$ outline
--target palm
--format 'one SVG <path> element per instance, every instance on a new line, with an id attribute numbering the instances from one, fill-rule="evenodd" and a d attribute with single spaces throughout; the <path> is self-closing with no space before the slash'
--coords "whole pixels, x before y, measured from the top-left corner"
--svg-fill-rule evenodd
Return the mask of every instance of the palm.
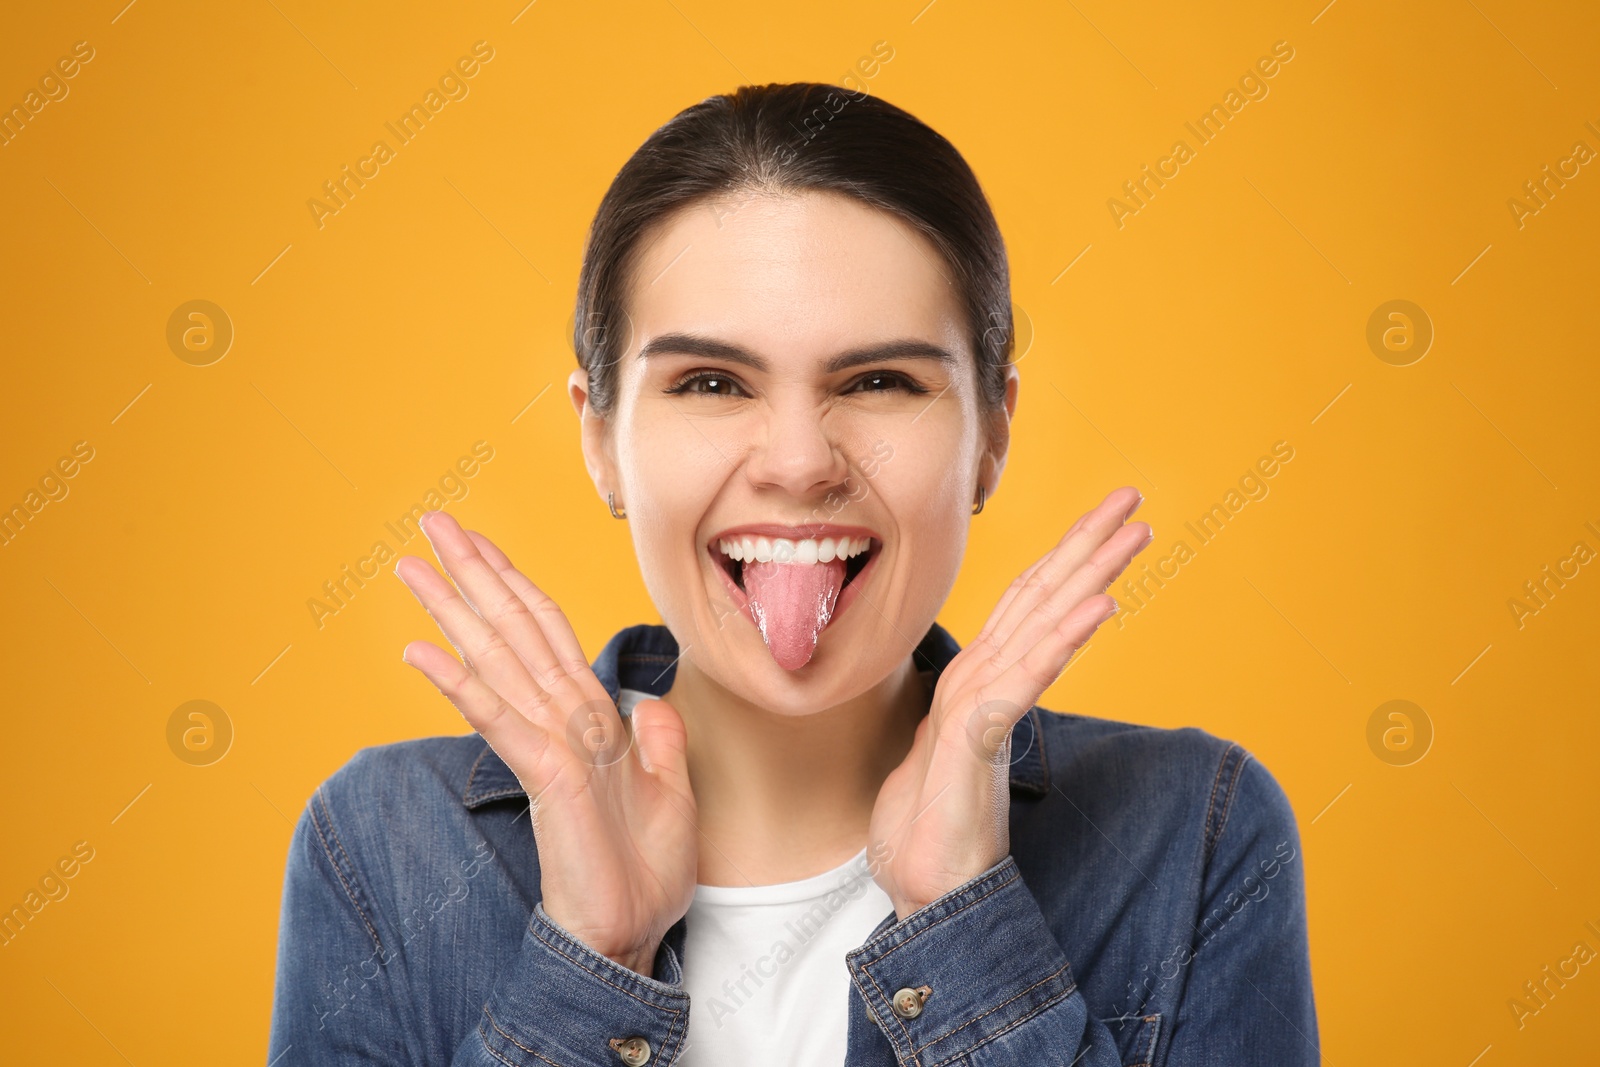
<path id="1" fill-rule="evenodd" d="M 405 656 L 449 698 L 515 774 L 529 798 L 545 910 L 553 920 L 594 949 L 646 973 L 665 926 L 686 912 L 694 888 L 697 859 L 696 807 L 687 771 L 685 729 L 677 712 L 662 700 L 642 700 L 626 724 L 591 668 L 561 610 L 481 534 L 464 532 L 447 514 L 430 513 L 425 531 L 460 592 L 430 567 L 403 558 L 396 568 L 461 654 L 461 661 L 430 642 L 411 642 Z"/>
<path id="2" fill-rule="evenodd" d="M 669 924 L 687 910 L 695 880 L 697 862 L 696 803 L 686 775 L 647 773 L 628 750 L 633 736 L 604 696 L 605 707 L 584 711 L 588 723 L 574 725 L 547 747 L 548 757 L 535 763 L 528 778 L 516 771 L 528 795 L 544 890 L 545 908 L 561 925 L 607 955 L 645 954 L 664 933 L 663 916 Z M 547 871 L 581 874 L 581 882 L 564 891 L 563 880 L 552 882 Z M 605 693 L 591 673 L 591 683 Z"/>
<path id="3" fill-rule="evenodd" d="M 970 688 L 947 685 L 951 672 L 961 668 L 962 651 L 940 677 L 928 715 L 918 727 L 913 745 L 905 760 L 887 777 L 881 789 L 870 820 L 870 840 L 887 842 L 886 856 L 877 879 L 903 916 L 997 862 L 1009 849 L 1004 805 L 996 805 L 996 795 L 1004 796 L 1008 786 L 1005 760 L 983 760 L 974 745 L 964 717 L 951 713 L 955 708 L 977 708 L 978 701 Z M 902 910 L 902 902 L 917 902 Z M 1000 855 L 988 858 L 997 847 Z"/>
<path id="4" fill-rule="evenodd" d="M 957 654 L 940 675 L 928 712 L 904 761 L 884 781 L 870 819 L 870 839 L 883 845 L 875 879 L 889 895 L 901 919 L 993 866 L 1009 853 L 1009 735 L 1012 727 L 1063 671 L 1071 656 L 1116 607 L 1104 590 L 1153 536 L 1147 523 L 1124 524 L 1142 497 L 1127 487 L 1115 491 L 1067 532 L 1056 546 L 1012 583 L 978 636 Z"/>

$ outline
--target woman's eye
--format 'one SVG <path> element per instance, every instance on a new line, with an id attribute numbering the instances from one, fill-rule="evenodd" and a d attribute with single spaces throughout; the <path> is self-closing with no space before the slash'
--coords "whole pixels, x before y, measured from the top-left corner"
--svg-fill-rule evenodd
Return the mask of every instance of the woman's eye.
<path id="1" fill-rule="evenodd" d="M 734 380 L 727 375 L 711 372 L 702 372 L 685 377 L 667 391 L 673 395 L 686 393 L 705 395 L 728 396 L 742 395 L 742 391 Z"/>
<path id="2" fill-rule="evenodd" d="M 888 372 L 873 372 L 859 379 L 852 388 L 867 392 L 875 392 L 893 390 L 901 390 L 912 393 L 925 392 L 922 388 L 901 375 Z"/>
<path id="3" fill-rule="evenodd" d="M 699 371 L 685 376 L 665 391 L 672 395 L 688 394 L 733 397 L 743 397 L 749 395 L 735 379 L 724 373 L 709 371 Z M 859 378 L 845 389 L 845 393 L 899 391 L 910 394 L 919 394 L 927 392 L 924 387 L 896 372 L 872 372 Z"/>

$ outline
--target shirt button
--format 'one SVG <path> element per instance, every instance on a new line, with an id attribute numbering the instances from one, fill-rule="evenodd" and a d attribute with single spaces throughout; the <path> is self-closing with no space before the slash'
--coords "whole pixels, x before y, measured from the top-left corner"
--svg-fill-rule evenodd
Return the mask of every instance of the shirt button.
<path id="1" fill-rule="evenodd" d="M 896 991 L 891 1002 L 892 1008 L 896 1015 L 904 1019 L 912 1019 L 920 1015 L 923 1009 L 923 1002 L 925 998 L 932 990 L 927 985 L 915 988 L 904 987 Z"/>
<path id="2" fill-rule="evenodd" d="M 624 1039 L 613 1038 L 609 1042 L 610 1046 L 617 1051 L 622 1061 L 630 1067 L 637 1067 L 646 1063 L 651 1055 L 651 1049 L 647 1040 L 638 1036 L 634 1036 Z"/>

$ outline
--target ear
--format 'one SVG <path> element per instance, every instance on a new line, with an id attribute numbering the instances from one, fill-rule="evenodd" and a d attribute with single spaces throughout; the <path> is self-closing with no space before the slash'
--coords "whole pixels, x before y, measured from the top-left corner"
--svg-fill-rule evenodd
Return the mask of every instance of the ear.
<path id="1" fill-rule="evenodd" d="M 587 470 L 602 500 L 618 488 L 615 478 L 615 466 L 605 418 L 597 414 L 590 402 L 588 372 L 580 367 L 571 373 L 568 380 L 569 398 L 580 420 L 581 445 Z M 619 505 L 625 506 L 625 501 L 618 501 Z"/>
<path id="2" fill-rule="evenodd" d="M 992 499 L 997 492 L 1009 449 L 1010 437 L 1010 424 L 1015 414 L 1020 386 L 1020 373 L 1015 364 L 1007 364 L 1003 410 L 994 412 L 988 423 L 988 431 L 985 451 L 980 464 L 979 483 L 984 487 L 987 500 Z"/>

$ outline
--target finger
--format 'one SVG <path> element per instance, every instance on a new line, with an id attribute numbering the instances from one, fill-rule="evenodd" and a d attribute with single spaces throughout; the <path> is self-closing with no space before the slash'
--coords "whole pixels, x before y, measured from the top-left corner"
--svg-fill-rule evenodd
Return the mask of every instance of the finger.
<path id="1" fill-rule="evenodd" d="M 1006 590 L 991 617 L 982 636 L 987 637 L 1000 622 L 1006 619 L 1009 606 L 1016 596 L 1027 588 L 1031 580 L 1040 568 L 1059 556 L 1061 550 L 1072 542 L 1074 535 L 1092 520 L 1116 514 L 1119 508 L 1123 508 L 1129 486 L 1112 492 L 1095 508 L 1081 516 L 1063 536 L 1056 546 L 1033 564 Z M 1122 513 L 1124 518 L 1130 517 L 1142 502 L 1142 495 L 1138 495 Z"/>
<path id="2" fill-rule="evenodd" d="M 403 658 L 433 683 L 457 709 L 468 723 L 510 767 L 518 769 L 518 775 L 529 774 L 533 780 L 521 782 L 531 797 L 537 797 L 553 776 L 553 768 L 546 766 L 552 736 L 550 731 L 530 721 L 514 706 L 453 656 L 429 641 L 413 641 L 405 647 Z"/>
<path id="3" fill-rule="evenodd" d="M 569 752 L 588 768 L 609 766 L 626 756 L 628 737 L 614 701 L 590 671 L 591 692 L 576 684 L 544 687 L 529 675 L 525 664 L 509 647 L 499 633 L 466 604 L 452 585 L 423 561 L 405 557 L 396 568 L 461 654 L 465 667 L 493 693 L 520 712 L 526 720 L 563 740 Z M 426 642 L 407 646 L 407 657 L 415 647 L 428 655 Z M 437 669 L 450 670 L 447 664 Z"/>
<path id="4" fill-rule="evenodd" d="M 1039 601 L 1075 570 L 1096 548 L 1114 534 L 1142 503 L 1142 497 L 1132 486 L 1115 489 L 1095 508 L 1080 518 L 1055 547 L 1015 580 L 1006 592 L 975 641 L 987 641 L 997 648 L 1003 645 L 1020 620 L 1032 611 Z"/>
<path id="5" fill-rule="evenodd" d="M 687 730 L 680 713 L 667 702 L 659 699 L 646 699 L 636 704 L 631 715 L 631 735 L 642 764 L 649 773 L 668 780 L 678 791 L 690 790 L 687 757 Z"/>
<path id="6" fill-rule="evenodd" d="M 1120 528 L 1055 589 L 1050 591 L 1005 639 L 993 660 L 995 666 L 1003 669 L 1025 656 L 1040 640 L 1063 623 L 1086 601 L 1103 593 L 1109 585 L 1153 538 L 1153 533 L 1147 523 L 1134 522 Z"/>
<path id="7" fill-rule="evenodd" d="M 508 556 L 485 535 L 478 531 L 469 529 L 465 531 L 467 535 L 478 549 L 481 555 L 500 573 L 513 568 Z"/>
<path id="8" fill-rule="evenodd" d="M 980 690 L 985 706 L 992 704 L 1019 709 L 1016 718 L 1033 706 L 1062 673 L 1072 658 L 1098 627 L 1113 616 L 1117 607 L 1115 599 L 1105 594 L 1098 594 L 1081 601 L 992 682 Z"/>
<path id="9" fill-rule="evenodd" d="M 620 746 L 628 736 L 614 701 L 594 674 L 569 624 L 554 602 L 518 573 L 511 583 L 524 585 L 526 592 L 513 591 L 477 547 L 488 538 L 471 538 L 452 517 L 435 512 L 425 516 L 422 525 L 442 563 L 453 563 L 467 589 L 455 590 L 429 567 L 419 574 L 448 605 L 465 604 L 466 611 L 454 610 L 455 624 L 483 646 L 464 657 L 470 666 L 488 656 L 480 671 L 486 682 L 547 728 L 560 730 L 570 749 L 591 766 L 607 765 L 626 753 Z M 498 599 L 492 605 L 481 593 L 477 605 L 468 600 L 471 585 L 492 587 Z M 554 646 L 547 640 L 550 629 L 559 634 Z M 503 553 L 494 548 L 494 554 L 510 566 Z"/>
<path id="10" fill-rule="evenodd" d="M 569 622 L 554 600 L 545 593 L 513 565 L 507 556 L 484 535 L 474 529 L 466 532 L 481 554 L 541 623 L 545 635 L 561 664 L 573 672 L 590 665 L 578 639 Z"/>
<path id="11" fill-rule="evenodd" d="M 594 688 L 579 683 L 590 669 L 580 652 L 575 662 L 569 657 L 564 663 L 546 636 L 541 620 L 524 600 L 511 589 L 454 518 L 443 512 L 434 512 L 424 517 L 424 532 L 467 604 L 491 627 L 523 663 L 541 688 L 569 699 L 595 699 Z"/>
<path id="12" fill-rule="evenodd" d="M 498 694 L 529 717 L 537 715 L 552 702 L 552 694 L 536 682 L 521 659 L 498 631 L 468 605 L 453 585 L 423 560 L 407 556 L 396 563 L 396 573 L 423 605 L 473 673 Z"/>

